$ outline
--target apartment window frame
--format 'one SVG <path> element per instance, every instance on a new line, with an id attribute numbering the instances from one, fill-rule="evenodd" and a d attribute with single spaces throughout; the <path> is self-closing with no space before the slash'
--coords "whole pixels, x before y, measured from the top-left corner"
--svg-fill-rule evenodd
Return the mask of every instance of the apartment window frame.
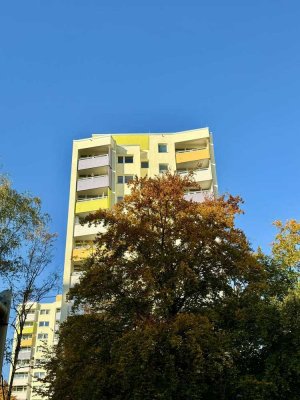
<path id="1" fill-rule="evenodd" d="M 49 321 L 39 321 L 39 327 L 49 327 Z"/>
<path id="2" fill-rule="evenodd" d="M 134 156 L 132 155 L 125 155 L 127 156 L 123 155 L 125 156 L 118 156 L 118 164 L 133 164 L 134 162 Z"/>
<path id="3" fill-rule="evenodd" d="M 165 163 L 159 163 L 159 172 L 160 174 L 164 174 L 164 173 L 168 172 L 169 168 L 169 164 Z"/>
<path id="4" fill-rule="evenodd" d="M 144 169 L 148 169 L 149 167 L 149 161 L 141 161 L 141 168 Z"/>
<path id="5" fill-rule="evenodd" d="M 28 340 L 32 339 L 32 334 L 23 334 L 22 336 L 22 340 Z"/>
<path id="6" fill-rule="evenodd" d="M 158 153 L 168 153 L 168 144 L 166 143 L 159 143 L 158 146 Z"/>
<path id="7" fill-rule="evenodd" d="M 38 336 L 38 340 L 47 340 L 49 336 L 48 333 L 39 333 Z"/>
<path id="8" fill-rule="evenodd" d="M 40 311 L 40 315 L 49 315 L 50 314 L 50 310 L 48 309 L 41 309 Z"/>
<path id="9" fill-rule="evenodd" d="M 120 184 L 127 184 L 134 179 L 134 175 L 119 175 L 117 178 L 117 183 Z"/>

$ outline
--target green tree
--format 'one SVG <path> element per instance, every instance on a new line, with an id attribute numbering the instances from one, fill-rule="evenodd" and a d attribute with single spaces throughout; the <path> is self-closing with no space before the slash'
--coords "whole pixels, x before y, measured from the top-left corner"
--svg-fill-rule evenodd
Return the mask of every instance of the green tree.
<path id="1" fill-rule="evenodd" d="M 20 193 L 13 189 L 11 183 L 7 177 L 1 175 L 0 178 L 0 276 L 6 273 L 10 273 L 18 268 L 19 262 L 19 253 L 18 251 L 27 235 L 39 225 L 41 214 L 41 204 L 39 199 L 28 194 Z"/>

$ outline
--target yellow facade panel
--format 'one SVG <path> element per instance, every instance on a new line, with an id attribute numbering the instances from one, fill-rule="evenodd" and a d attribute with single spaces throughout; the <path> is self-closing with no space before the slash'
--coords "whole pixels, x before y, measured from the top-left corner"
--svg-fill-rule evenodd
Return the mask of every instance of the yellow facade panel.
<path id="1" fill-rule="evenodd" d="M 30 339 L 21 340 L 21 347 L 31 347 L 33 343 L 33 339 L 32 338 Z"/>
<path id="2" fill-rule="evenodd" d="M 127 145 L 139 145 L 142 151 L 143 150 L 148 150 L 149 148 L 149 135 L 145 134 L 146 135 L 114 135 L 112 136 L 115 141 L 118 145 L 122 145 L 126 146 Z"/>
<path id="3" fill-rule="evenodd" d="M 76 249 L 77 248 L 73 249 L 73 260 L 75 261 L 79 261 L 84 259 L 88 257 L 92 254 L 92 248 L 80 248 Z"/>
<path id="4" fill-rule="evenodd" d="M 176 155 L 176 163 L 182 163 L 187 162 L 200 160 L 205 159 L 209 159 L 210 157 L 210 155 L 209 148 L 204 148 L 206 149 L 187 151 L 181 152 L 177 152 Z"/>
<path id="5" fill-rule="evenodd" d="M 76 214 L 80 213 L 89 212 L 94 212 L 100 209 L 107 209 L 111 206 L 110 205 L 109 197 L 105 197 L 107 198 L 95 199 L 96 200 L 78 201 L 76 203 L 75 212 Z"/>
<path id="6" fill-rule="evenodd" d="M 36 327 L 36 323 L 34 323 L 34 325 L 29 327 L 25 327 L 24 326 L 23 331 L 22 333 L 25 334 L 29 334 L 33 333 Z"/>

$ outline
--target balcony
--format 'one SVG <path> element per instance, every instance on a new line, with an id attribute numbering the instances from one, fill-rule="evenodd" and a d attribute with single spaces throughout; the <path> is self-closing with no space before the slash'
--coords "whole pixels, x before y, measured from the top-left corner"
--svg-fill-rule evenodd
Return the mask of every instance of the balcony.
<path id="1" fill-rule="evenodd" d="M 185 194 L 184 197 L 185 200 L 189 201 L 198 202 L 202 202 L 207 198 L 211 198 L 213 197 L 213 193 L 209 190 L 203 190 L 201 191 L 197 191 Z"/>
<path id="2" fill-rule="evenodd" d="M 30 322 L 35 320 L 36 316 L 36 314 L 35 313 L 31 313 L 27 315 L 26 320 L 26 321 Z"/>
<path id="3" fill-rule="evenodd" d="M 180 150 L 176 150 L 176 163 L 183 163 L 188 162 L 201 160 L 210 158 L 210 154 L 209 149 L 208 147 L 202 147 L 204 148 L 199 148 Z"/>
<path id="4" fill-rule="evenodd" d="M 31 347 L 33 343 L 33 339 L 31 338 L 32 339 L 27 339 L 21 340 L 21 347 Z"/>
<path id="5" fill-rule="evenodd" d="M 80 279 L 81 272 L 73 272 L 71 276 L 70 286 L 71 288 L 74 287 L 75 284 L 79 282 L 79 277 Z"/>
<path id="6" fill-rule="evenodd" d="M 31 350 L 27 350 L 29 351 L 20 351 L 18 356 L 18 360 L 30 360 L 31 358 Z"/>
<path id="7" fill-rule="evenodd" d="M 81 170 L 93 168 L 101 167 L 110 165 L 110 159 L 108 154 L 103 154 L 105 155 L 100 155 L 88 157 L 80 158 L 78 162 L 78 168 L 79 172 Z"/>
<path id="8" fill-rule="evenodd" d="M 28 377 L 24 378 L 19 378 L 15 376 L 14 380 L 13 381 L 13 385 L 16 386 L 26 386 L 28 383 Z M 17 397 L 18 399 L 20 398 L 18 397 Z"/>
<path id="9" fill-rule="evenodd" d="M 93 251 L 92 247 L 84 247 L 80 248 L 74 248 L 72 254 L 74 262 L 75 261 L 81 261 L 87 258 L 91 255 L 92 255 L 92 251 Z"/>
<path id="10" fill-rule="evenodd" d="M 110 200 L 109 196 L 103 196 L 101 197 L 88 199 L 84 200 L 80 200 L 76 202 L 75 212 L 76 214 L 83 213 L 87 213 L 94 212 L 100 209 L 106 209 L 110 208 Z"/>
<path id="11" fill-rule="evenodd" d="M 90 177 L 78 179 L 77 184 L 77 191 L 80 191 L 94 189 L 102 188 L 110 186 L 110 182 L 109 175 L 100 175 L 98 176 Z"/>
<path id="12" fill-rule="evenodd" d="M 33 326 L 29 326 L 28 328 L 28 326 L 23 328 L 23 330 L 22 334 L 29 334 L 33 333 L 36 327 L 36 323 L 34 323 Z M 27 323 L 27 318 L 26 321 Z M 19 330 L 18 331 L 19 333 Z"/>
<path id="13" fill-rule="evenodd" d="M 193 172 L 194 175 L 193 175 L 196 182 L 207 181 L 212 180 L 212 173 L 210 165 L 206 168 L 200 168 L 192 170 L 179 170 L 177 171 L 179 175 L 184 176 L 188 174 L 189 172 Z"/>
<path id="14" fill-rule="evenodd" d="M 75 224 L 74 229 L 74 237 L 77 237 L 91 235 L 95 235 L 100 232 L 104 232 L 104 228 L 103 225 L 99 225 L 95 226 L 93 225 L 89 226 L 88 224 L 80 225 L 82 224 Z"/>

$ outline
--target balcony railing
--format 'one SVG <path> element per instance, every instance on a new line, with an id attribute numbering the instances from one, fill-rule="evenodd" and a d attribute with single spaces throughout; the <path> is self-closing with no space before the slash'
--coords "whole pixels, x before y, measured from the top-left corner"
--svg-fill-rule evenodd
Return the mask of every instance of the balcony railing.
<path id="1" fill-rule="evenodd" d="M 188 174 L 189 172 L 193 172 L 193 177 L 196 182 L 200 182 L 213 180 L 212 179 L 212 172 L 210 164 L 209 163 L 208 167 L 202 168 L 198 168 L 194 170 L 177 171 L 179 174 L 183 176 Z"/>
<path id="2" fill-rule="evenodd" d="M 204 159 L 208 159 L 210 158 L 210 154 L 209 149 L 206 145 L 205 147 L 193 148 L 194 149 L 177 150 L 176 153 L 176 163 L 182 163 L 191 161 L 195 161 Z"/>
<path id="3" fill-rule="evenodd" d="M 110 199 L 109 195 L 104 197 L 102 196 L 100 197 L 88 199 L 81 199 L 76 202 L 75 212 L 77 214 L 85 212 L 92 212 L 96 211 L 100 209 L 108 209 L 110 205 Z"/>
<path id="4" fill-rule="evenodd" d="M 188 148 L 180 150 L 176 150 L 176 154 L 179 153 L 184 153 L 196 151 L 202 150 L 207 148 L 206 144 L 205 146 L 201 146 L 197 148 Z"/>
<path id="5" fill-rule="evenodd" d="M 29 360 L 31 357 L 31 350 L 29 351 L 20 351 L 18 357 L 19 360 Z"/>
<path id="6" fill-rule="evenodd" d="M 80 277 L 82 273 L 80 272 L 73 272 L 71 275 L 70 286 L 71 288 L 74 287 L 75 284 L 79 282 Z"/>
<path id="7" fill-rule="evenodd" d="M 104 155 L 100 155 L 88 157 L 83 157 L 78 160 L 78 170 L 82 170 L 87 169 L 99 167 L 106 166 L 110 165 L 110 159 L 109 154 L 102 154 Z"/>
<path id="8" fill-rule="evenodd" d="M 110 182 L 109 175 L 101 175 L 97 176 L 84 178 L 79 178 L 77 182 L 77 191 L 80 191 L 94 189 L 108 187 L 110 186 Z"/>
<path id="9" fill-rule="evenodd" d="M 187 193 L 184 196 L 185 200 L 197 202 L 202 202 L 207 198 L 211 198 L 213 197 L 213 193 L 209 190 L 200 190 L 202 191 L 198 191 Z"/>
<path id="10" fill-rule="evenodd" d="M 194 173 L 194 174 L 198 172 L 199 171 L 204 171 L 209 169 L 209 166 L 206 167 L 193 169 L 177 170 L 177 173 L 181 175 L 186 175 L 190 173 Z"/>
<path id="11" fill-rule="evenodd" d="M 88 257 L 92 255 L 93 250 L 92 247 L 83 247 L 79 248 L 74 248 L 73 251 L 73 260 L 76 261 L 81 261 Z"/>
<path id="12" fill-rule="evenodd" d="M 93 225 L 89 226 L 89 224 L 86 224 L 82 225 L 78 223 L 76 223 L 74 227 L 74 237 L 76 237 L 88 235 L 95 235 L 100 232 L 104 232 L 104 228 L 103 225 Z"/>

